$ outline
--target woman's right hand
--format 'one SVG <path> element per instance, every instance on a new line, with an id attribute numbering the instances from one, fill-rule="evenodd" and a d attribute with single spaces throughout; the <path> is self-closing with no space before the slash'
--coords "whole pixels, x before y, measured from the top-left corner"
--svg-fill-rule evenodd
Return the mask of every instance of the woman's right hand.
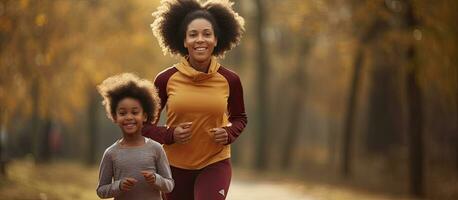
<path id="1" fill-rule="evenodd" d="M 173 135 L 175 144 L 176 143 L 183 144 L 189 142 L 191 138 L 191 130 L 192 122 L 183 122 L 185 123 L 180 123 L 175 129 Z"/>

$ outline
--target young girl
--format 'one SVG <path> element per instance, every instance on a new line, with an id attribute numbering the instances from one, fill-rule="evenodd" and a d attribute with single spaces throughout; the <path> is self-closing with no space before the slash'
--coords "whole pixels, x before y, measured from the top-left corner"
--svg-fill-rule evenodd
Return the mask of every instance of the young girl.
<path id="1" fill-rule="evenodd" d="M 131 200 L 156 200 L 161 199 L 161 192 L 167 193 L 172 191 L 174 184 L 168 162 L 167 158 L 161 145 L 153 140 L 143 137 L 141 132 L 143 125 L 152 121 L 158 116 L 159 100 L 154 86 L 151 82 L 141 79 L 133 74 L 125 73 L 120 75 L 112 76 L 104 81 L 98 86 L 98 90 L 103 97 L 103 104 L 110 119 L 119 126 L 123 134 L 122 138 L 106 149 L 101 162 L 99 176 L 99 184 L 97 189 L 97 193 L 100 198 L 114 198 L 118 200 L 126 199 Z"/>

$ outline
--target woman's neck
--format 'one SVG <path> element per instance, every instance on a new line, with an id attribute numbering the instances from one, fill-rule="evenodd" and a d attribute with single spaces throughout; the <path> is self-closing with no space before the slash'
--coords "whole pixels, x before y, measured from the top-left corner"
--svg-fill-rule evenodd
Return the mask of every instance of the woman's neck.
<path id="1" fill-rule="evenodd" d="M 190 58 L 188 60 L 191 66 L 192 67 L 196 70 L 204 73 L 207 73 L 211 62 L 211 58 L 202 62 L 199 62 Z"/>
<path id="2" fill-rule="evenodd" d="M 140 146 L 144 144 L 144 137 L 140 134 L 123 134 L 123 137 L 120 143 L 121 143 L 122 146 Z"/>

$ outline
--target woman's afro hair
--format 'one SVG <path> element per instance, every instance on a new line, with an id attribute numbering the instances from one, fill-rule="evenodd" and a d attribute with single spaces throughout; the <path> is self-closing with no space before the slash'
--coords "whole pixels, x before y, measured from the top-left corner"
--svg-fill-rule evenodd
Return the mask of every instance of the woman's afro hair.
<path id="1" fill-rule="evenodd" d="M 116 109 L 120 101 L 125 98 L 131 98 L 135 99 L 139 101 L 142 107 L 143 111 L 146 115 L 147 119 L 146 123 L 154 122 L 157 118 L 160 105 L 160 100 L 157 93 L 156 89 L 153 83 L 145 79 L 141 79 L 137 76 L 131 73 L 123 73 L 118 75 L 112 76 L 104 80 L 101 84 L 96 87 L 103 98 L 102 104 L 104 105 L 108 118 L 115 121 L 116 113 Z"/>
<path id="2" fill-rule="evenodd" d="M 186 56 L 188 53 L 183 44 L 185 37 L 185 31 L 188 25 L 192 21 L 186 21 L 187 16 L 194 14 L 197 12 L 204 13 L 204 15 L 197 14 L 193 19 L 198 18 L 204 18 L 211 22 L 216 36 L 218 40 L 218 45 L 214 48 L 213 55 L 218 56 L 223 56 L 224 53 L 236 46 L 239 42 L 244 32 L 244 19 L 235 12 L 232 8 L 233 3 L 226 0 L 209 0 L 202 4 L 195 0 L 162 0 L 158 10 L 152 14 L 155 19 L 151 26 L 154 34 L 163 50 L 164 54 L 168 52 L 173 55 L 177 55 Z"/>

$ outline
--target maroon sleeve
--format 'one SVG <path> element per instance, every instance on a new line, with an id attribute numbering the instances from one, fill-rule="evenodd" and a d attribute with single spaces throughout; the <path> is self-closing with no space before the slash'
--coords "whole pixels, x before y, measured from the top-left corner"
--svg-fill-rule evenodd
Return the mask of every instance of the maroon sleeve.
<path id="1" fill-rule="evenodd" d="M 162 144 L 170 144 L 174 143 L 173 134 L 174 128 L 165 126 L 158 126 L 157 124 L 159 120 L 159 116 L 152 124 L 145 125 L 142 131 L 143 136 L 150 138 Z M 177 72 L 177 68 L 171 67 L 158 74 L 155 79 L 154 84 L 156 86 L 160 100 L 160 104 L 161 106 L 159 111 L 159 115 L 165 106 L 167 102 L 168 97 L 167 92 L 167 85 L 168 81 L 173 74 Z"/>
<path id="2" fill-rule="evenodd" d="M 243 96 L 243 90 L 241 82 L 237 74 L 221 66 L 218 71 L 221 74 L 225 77 L 229 84 L 229 88 L 228 108 L 228 112 L 230 125 L 223 128 L 228 132 L 229 138 L 227 145 L 233 143 L 240 134 L 241 134 L 247 123 L 247 116 L 245 112 Z"/>

